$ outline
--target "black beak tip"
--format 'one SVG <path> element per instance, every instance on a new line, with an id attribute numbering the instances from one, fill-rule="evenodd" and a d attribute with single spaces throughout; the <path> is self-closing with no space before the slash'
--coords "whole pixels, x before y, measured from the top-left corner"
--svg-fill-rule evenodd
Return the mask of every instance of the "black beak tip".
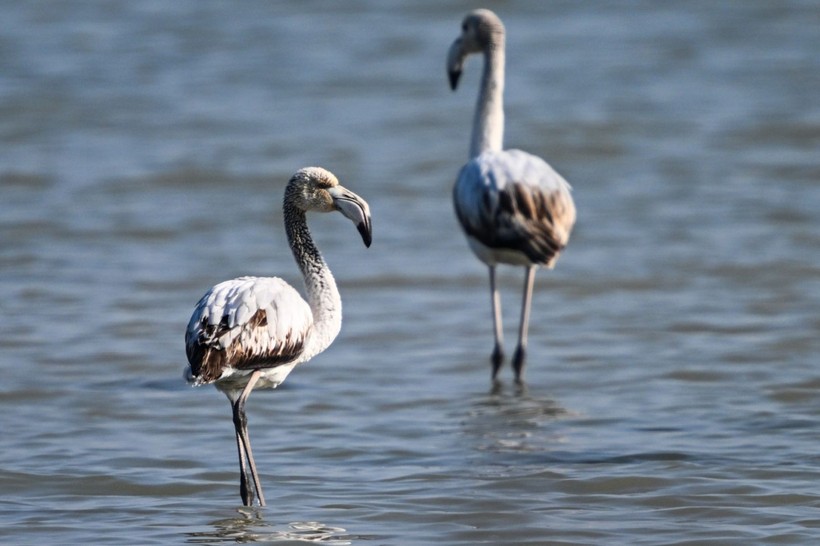
<path id="1" fill-rule="evenodd" d="M 359 232 L 366 247 L 369 248 L 372 242 L 372 235 L 368 225 L 361 223 L 356 226 Z"/>
<path id="2" fill-rule="evenodd" d="M 449 71 L 448 73 L 451 90 L 456 90 L 461 73 L 460 71 Z"/>

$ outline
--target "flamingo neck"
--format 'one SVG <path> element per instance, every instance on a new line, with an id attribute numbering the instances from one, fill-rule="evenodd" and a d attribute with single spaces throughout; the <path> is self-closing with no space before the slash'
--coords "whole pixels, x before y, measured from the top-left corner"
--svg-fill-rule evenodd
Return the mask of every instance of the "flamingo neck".
<path id="1" fill-rule="evenodd" d="M 505 44 L 503 34 L 496 39 L 490 42 L 484 50 L 484 66 L 474 118 L 470 152 L 470 157 L 475 157 L 486 151 L 501 151 L 503 147 L 504 120 L 503 97 L 505 74 Z"/>
<path id="2" fill-rule="evenodd" d="M 306 360 L 325 350 L 337 336 L 341 328 L 342 313 L 341 300 L 334 277 L 314 242 L 307 225 L 305 212 L 288 203 L 284 205 L 284 216 L 287 237 L 295 260 L 303 276 L 308 303 L 312 313 L 314 322 L 301 360 Z"/>

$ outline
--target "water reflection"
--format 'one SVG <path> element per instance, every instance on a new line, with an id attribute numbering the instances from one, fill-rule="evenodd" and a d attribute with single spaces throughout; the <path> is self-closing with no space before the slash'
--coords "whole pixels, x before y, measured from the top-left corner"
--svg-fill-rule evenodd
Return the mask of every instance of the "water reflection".
<path id="1" fill-rule="evenodd" d="M 504 392 L 507 387 L 506 383 L 500 380 L 496 379 L 491 384 L 490 394 L 495 395 L 500 395 Z M 528 389 L 525 381 L 516 381 L 510 386 L 515 394 L 520 396 L 521 395 L 526 394 Z"/>
<path id="2" fill-rule="evenodd" d="M 476 449 L 480 451 L 495 452 L 528 452 L 549 450 L 562 443 L 562 437 L 557 433 L 550 431 L 549 424 L 563 418 L 572 416 L 570 411 L 551 398 L 530 394 L 525 383 L 516 383 L 508 384 L 495 380 L 489 392 L 472 401 L 469 405 L 463 425 L 465 433 L 476 439 Z"/>
<path id="3" fill-rule="evenodd" d="M 210 523 L 214 530 L 188 533 L 187 543 L 198 544 L 209 544 L 231 542 L 241 543 L 272 542 L 289 542 L 293 541 L 318 543 L 336 546 L 352 545 L 350 538 L 345 536 L 346 530 L 340 527 L 332 527 L 316 521 L 295 522 L 287 523 L 284 529 L 279 529 L 265 520 L 261 509 L 241 507 L 238 511 L 238 516 L 229 518 L 221 518 Z"/>

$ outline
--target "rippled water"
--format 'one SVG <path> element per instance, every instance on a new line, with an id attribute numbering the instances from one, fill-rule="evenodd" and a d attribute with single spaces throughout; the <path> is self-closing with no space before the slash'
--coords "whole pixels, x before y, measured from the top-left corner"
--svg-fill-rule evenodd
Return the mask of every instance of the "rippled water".
<path id="1" fill-rule="evenodd" d="M 424 2 L 3 2 L 0 31 L 0 303 L 4 317 L 0 347 L 0 543 L 146 544 L 247 542 L 353 544 L 814 544 L 820 537 L 820 396 L 820 221 L 820 9 L 815 1 L 551 3 L 489 2 L 508 25 L 507 144 L 544 156 L 573 184 L 580 217 L 571 244 L 555 271 L 538 274 L 526 389 L 513 386 L 508 368 L 496 390 L 489 383 L 491 332 L 486 272 L 467 250 L 452 213 L 449 188 L 465 156 L 480 65 L 470 62 L 460 92 L 448 91 L 443 57 L 471 3 Z M 240 509 L 236 457 L 228 403 L 214 388 L 191 389 L 182 382 L 184 327 L 196 300 L 212 283 L 241 274 L 275 274 L 299 284 L 281 229 L 280 194 L 290 173 L 308 164 L 323 164 L 371 203 L 375 243 L 365 250 L 352 226 L 337 215 L 312 219 L 312 226 L 341 287 L 346 315 L 342 333 L 330 350 L 295 371 L 280 390 L 254 393 L 249 403 L 250 428 L 269 507 Z M 508 340 L 514 339 L 521 271 L 502 272 Z"/>

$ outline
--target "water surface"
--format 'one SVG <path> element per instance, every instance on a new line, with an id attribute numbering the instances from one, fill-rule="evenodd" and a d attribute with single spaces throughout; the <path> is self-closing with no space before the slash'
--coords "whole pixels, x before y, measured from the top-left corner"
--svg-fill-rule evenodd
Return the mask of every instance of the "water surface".
<path id="1" fill-rule="evenodd" d="M 480 64 L 470 62 L 458 93 L 448 90 L 443 58 L 471 2 L 361 2 L 3 2 L 0 29 L 0 304 L 2 311 L 0 406 L 0 541 L 9 544 L 210 544 L 237 542 L 415 545 L 440 544 L 814 544 L 820 537 L 819 446 L 820 260 L 820 12 L 815 2 L 488 3 L 508 26 L 507 145 L 542 155 L 573 184 L 580 221 L 556 269 L 537 276 L 526 389 L 514 386 L 509 368 L 495 390 L 488 381 L 491 332 L 486 271 L 469 252 L 452 215 L 450 186 L 465 157 Z M 352 226 L 336 214 L 310 223 L 340 285 L 345 307 L 343 332 L 328 351 L 294 372 L 280 390 L 254 393 L 248 405 L 250 427 L 269 507 L 239 508 L 237 465 L 228 403 L 214 388 L 192 389 L 182 382 L 184 328 L 194 304 L 209 285 L 240 274 L 279 275 L 300 286 L 281 228 L 281 190 L 292 171 L 310 164 L 324 165 L 370 202 L 374 219 L 374 246 L 365 250 Z M 508 342 L 513 341 L 522 273 L 512 269 L 501 271 Z"/>

